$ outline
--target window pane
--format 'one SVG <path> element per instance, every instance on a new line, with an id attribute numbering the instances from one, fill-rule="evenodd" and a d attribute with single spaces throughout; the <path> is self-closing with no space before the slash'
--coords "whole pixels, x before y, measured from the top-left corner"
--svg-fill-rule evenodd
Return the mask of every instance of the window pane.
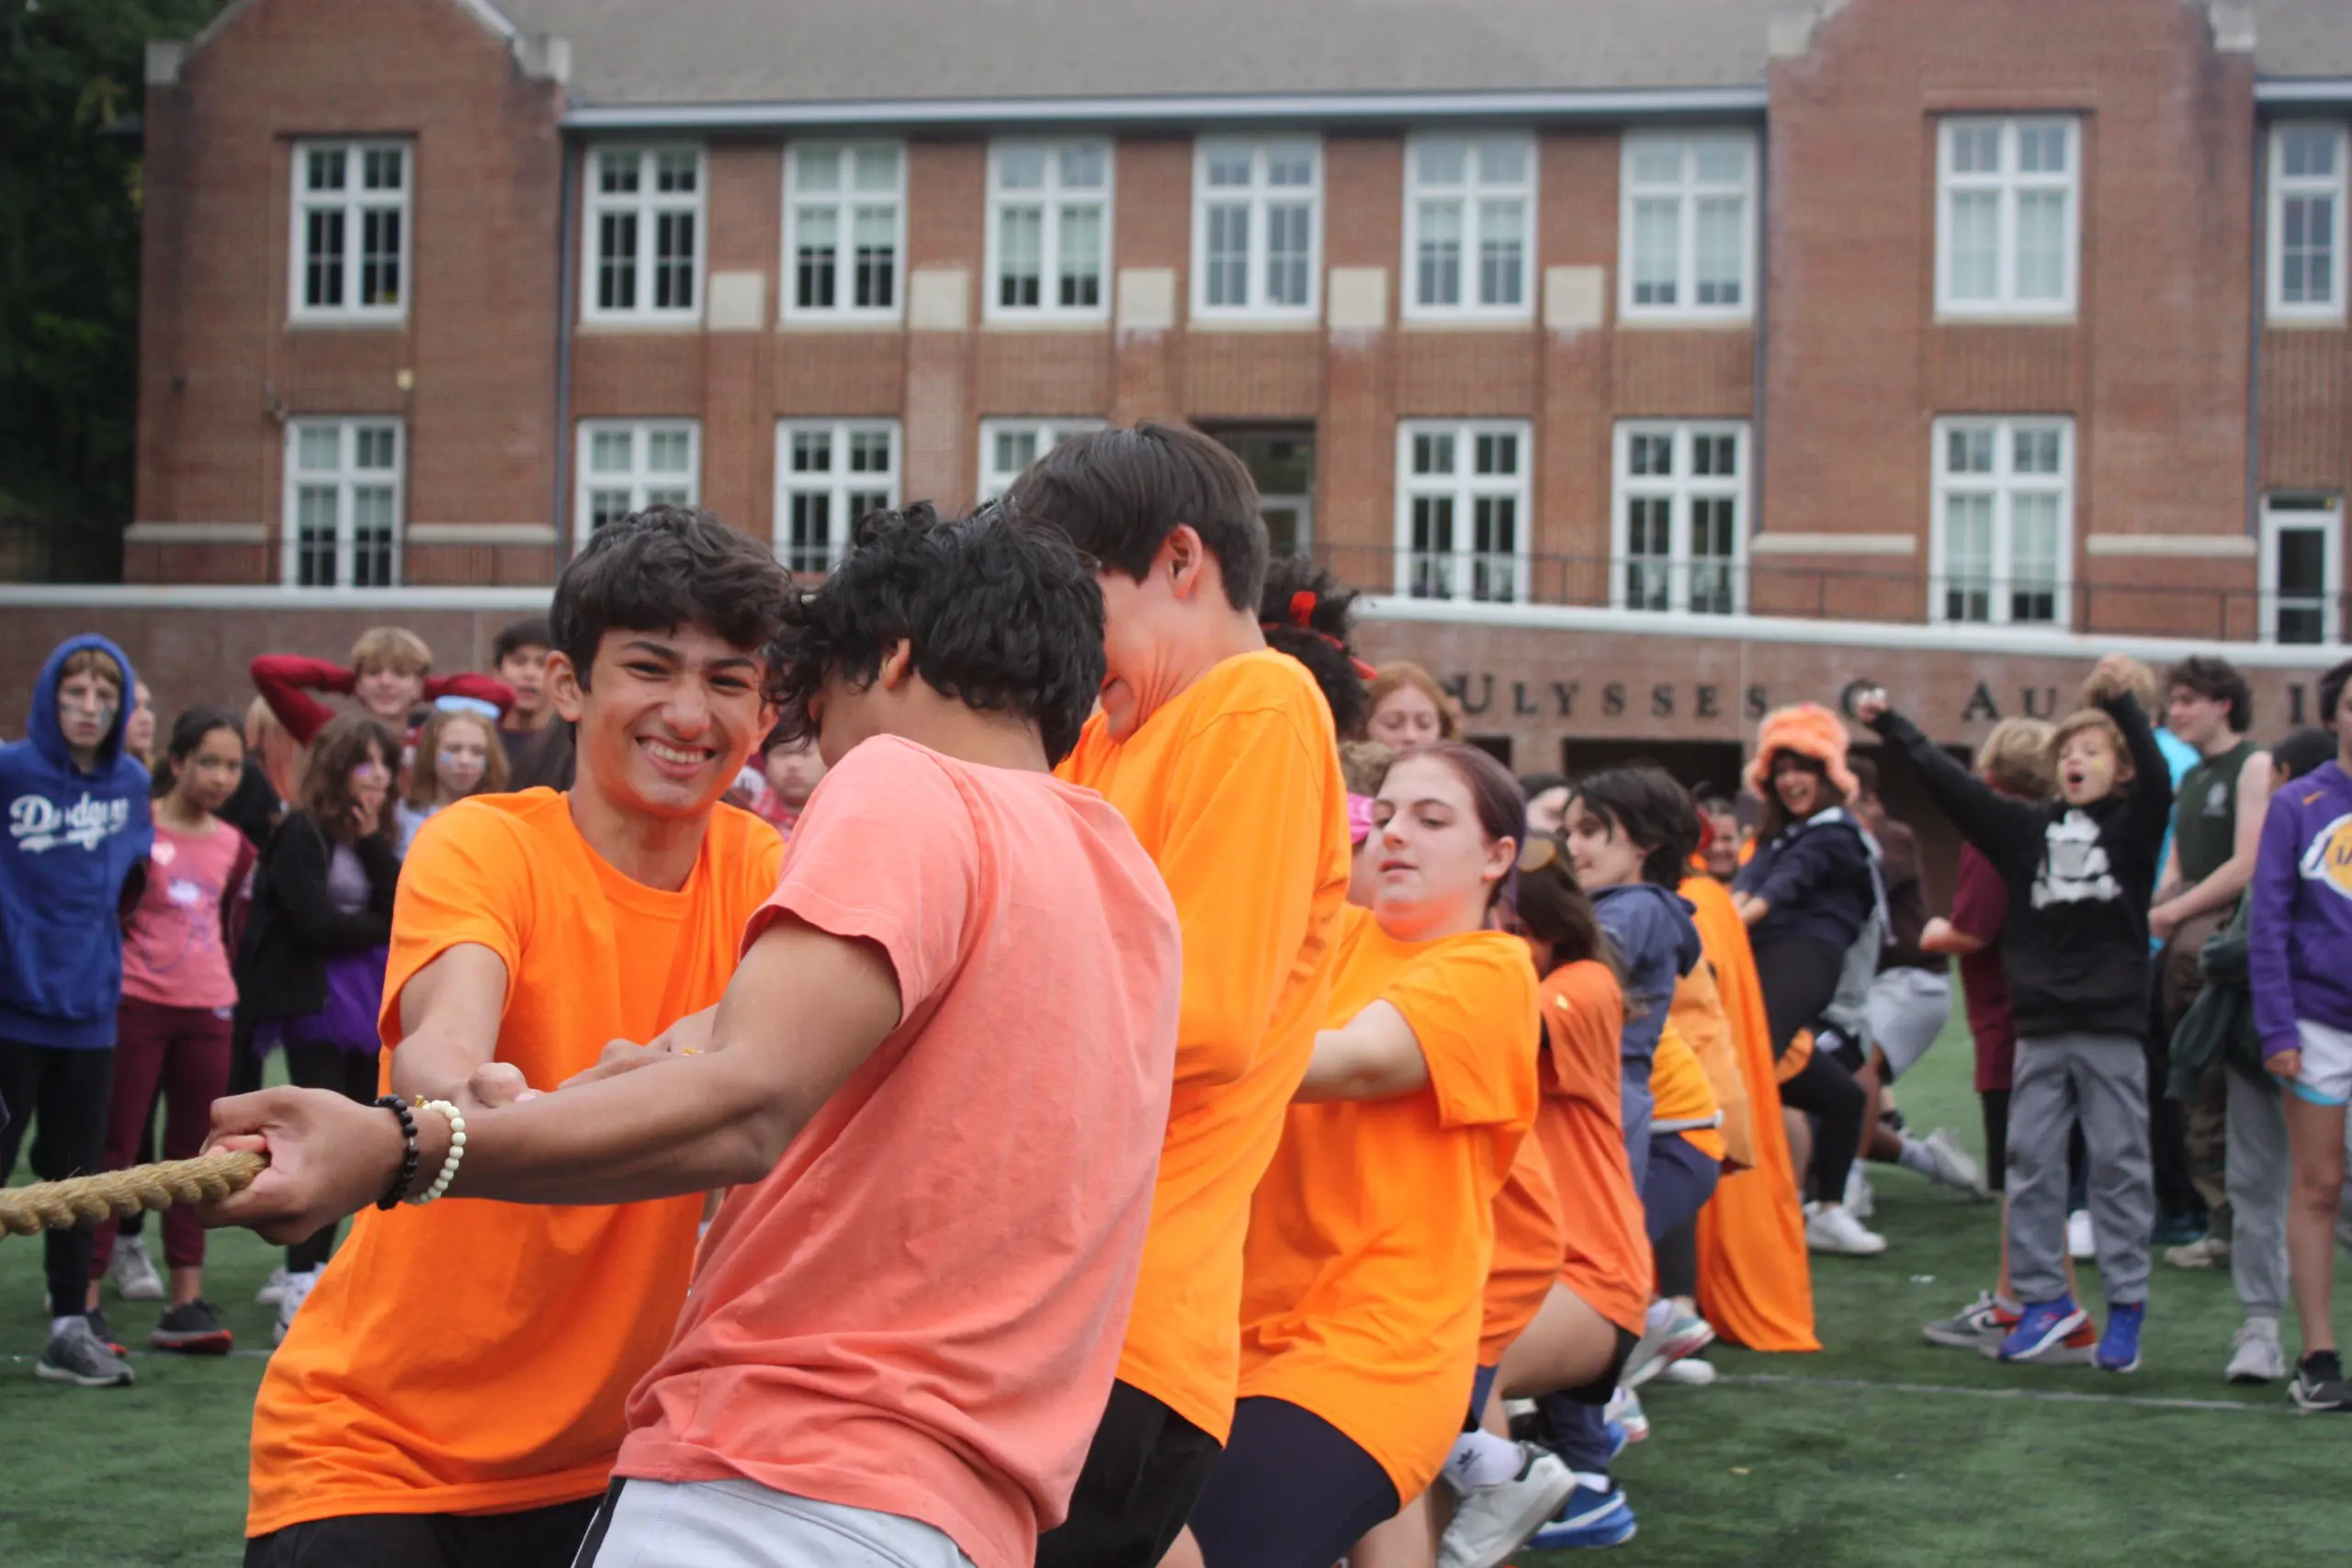
<path id="1" fill-rule="evenodd" d="M 346 154 L 342 149 L 319 149 L 311 151 L 306 157 L 305 188 L 315 191 L 338 191 L 344 188 L 345 181 Z"/>
<path id="2" fill-rule="evenodd" d="M 598 159 L 599 190 L 605 194 L 623 194 L 636 192 L 639 187 L 639 155 L 633 152 L 601 152 Z"/>
<path id="3" fill-rule="evenodd" d="M 1634 180 L 1639 184 L 1679 185 L 1681 180 L 1685 144 L 1679 139 L 1644 138 L 1636 141 L 1632 157 Z"/>
<path id="4" fill-rule="evenodd" d="M 2067 197 L 2057 191 L 2027 191 L 2018 194 L 2017 290 L 2019 300 L 2050 301 L 2063 299 L 2064 288 L 2064 220 Z"/>
<path id="5" fill-rule="evenodd" d="M 336 552 L 339 512 L 338 492 L 334 486 L 304 486 L 298 491 L 296 507 L 297 581 L 300 586 L 332 586 L 337 584 Z"/>
<path id="6" fill-rule="evenodd" d="M 341 428 L 334 425 L 309 425 L 300 428 L 297 445 L 297 465 L 300 471 L 331 473 L 338 471 L 341 466 Z"/>
<path id="7" fill-rule="evenodd" d="M 1315 153 L 1313 149 L 1275 147 L 1267 151 L 1268 184 L 1274 188 L 1296 188 L 1311 186 L 1314 182 Z"/>
<path id="8" fill-rule="evenodd" d="M 1419 240 L 1416 281 L 1416 302 L 1425 306 L 1450 306 L 1461 303 L 1461 255 L 1463 208 L 1459 201 L 1423 201 L 1419 207 Z"/>
<path id="9" fill-rule="evenodd" d="M 1484 183 L 1518 185 L 1527 182 L 1529 148 L 1525 142 L 1514 140 L 1494 140 L 1482 142 L 1479 147 L 1479 176 Z"/>
<path id="10" fill-rule="evenodd" d="M 1673 437 L 1665 434 L 1634 435 L 1629 444 L 1629 466 L 1634 475 L 1645 477 L 1670 477 L 1675 471 Z"/>
<path id="11" fill-rule="evenodd" d="M 1239 307 L 1248 304 L 1247 289 L 1250 209 L 1245 205 L 1219 205 L 1209 208 L 1207 214 L 1206 254 L 1204 285 L 1206 303 L 1213 306 Z"/>
<path id="12" fill-rule="evenodd" d="M 998 187 L 1008 190 L 1043 190 L 1046 182 L 1046 152 L 1045 149 L 1033 147 L 1000 149 L 997 163 Z"/>
<path id="13" fill-rule="evenodd" d="M 344 304 L 345 243 L 345 212 L 341 208 L 313 209 L 306 214 L 306 250 L 304 299 L 306 306 L 329 308 Z"/>
<path id="14" fill-rule="evenodd" d="M 803 148 L 797 150 L 795 156 L 796 186 L 803 193 L 820 193 L 839 190 L 841 176 L 841 150 L 834 148 Z"/>
<path id="15" fill-rule="evenodd" d="M 1734 436 L 1726 434 L 1710 435 L 1695 435 L 1691 442 L 1692 471 L 1695 476 L 1723 478 L 1736 477 L 1736 455 L 1737 443 Z"/>
<path id="16" fill-rule="evenodd" d="M 1033 430 L 1021 431 L 999 431 L 995 437 L 993 468 L 998 474 L 1009 479 L 1026 469 L 1037 456 L 1037 434 Z"/>
<path id="17" fill-rule="evenodd" d="M 891 467 L 890 455 L 891 438 L 888 430 L 854 430 L 849 435 L 849 468 L 851 472 L 870 473 L 888 473 Z"/>
<path id="18" fill-rule="evenodd" d="M 644 493 L 643 506 L 650 508 L 660 506 L 685 506 L 691 504 L 689 491 L 683 486 L 648 486 Z"/>
<path id="19" fill-rule="evenodd" d="M 2064 127 L 2025 127 L 2019 130 L 2019 171 L 2028 174 L 2063 174 L 2066 171 L 2068 133 Z"/>
<path id="20" fill-rule="evenodd" d="M 662 310 L 692 310 L 694 303 L 695 220 L 692 212 L 663 211 L 655 213 L 654 308 Z"/>
<path id="21" fill-rule="evenodd" d="M 397 439 L 394 430 L 388 426 L 362 426 L 355 432 L 355 468 L 363 470 L 383 471 L 393 468 Z"/>
<path id="22" fill-rule="evenodd" d="M 1306 205 L 1280 205 L 1268 207 L 1267 305 L 1304 308 L 1309 300 L 1312 208 Z"/>
<path id="23" fill-rule="evenodd" d="M 2012 501 L 2012 559 L 2010 569 L 2010 618 L 2021 622 L 2048 622 L 2055 619 L 2058 571 L 2059 498 L 2053 495 L 2024 495 Z"/>
<path id="24" fill-rule="evenodd" d="M 592 434 L 589 466 L 592 474 L 628 474 L 631 468 L 632 437 L 628 431 L 600 430 Z"/>
<path id="25" fill-rule="evenodd" d="M 1414 497 L 1411 513 L 1411 558 L 1408 586 L 1410 596 L 1423 598 L 1453 598 L 1453 501 L 1448 497 Z"/>
<path id="26" fill-rule="evenodd" d="M 2315 528 L 2280 528 L 2277 536 L 2277 591 L 2284 596 L 2324 596 L 2329 590 L 2324 572 L 2325 534 Z"/>
<path id="27" fill-rule="evenodd" d="M 2288 130 L 2281 134 L 2283 173 L 2287 177 L 2332 177 L 2335 171 L 2336 133 L 2332 130 L 2306 128 Z"/>
<path id="28" fill-rule="evenodd" d="M 1956 300 L 1990 302 L 1998 297 L 1997 234 L 1999 197 L 1994 192 L 1959 191 L 1951 195 L 1948 274 L 1951 297 Z"/>
<path id="29" fill-rule="evenodd" d="M 669 151 L 657 154 L 655 188 L 661 192 L 691 193 L 698 187 L 698 157 L 692 151 Z"/>
<path id="30" fill-rule="evenodd" d="M 609 212 L 600 215 L 598 230 L 597 301 L 599 309 L 616 310 L 634 310 L 637 302 L 638 218 L 636 212 Z"/>
<path id="31" fill-rule="evenodd" d="M 1481 203 L 1479 303 L 1489 306 L 1517 305 L 1523 299 L 1525 202 L 1512 199 Z"/>
<path id="32" fill-rule="evenodd" d="M 2328 305 L 2334 303 L 2334 198 L 2322 196 L 2286 197 L 2281 211 L 2281 301 L 2288 304 Z"/>
<path id="33" fill-rule="evenodd" d="M 690 434 L 683 430 L 655 430 L 649 434 L 647 447 L 647 469 L 651 474 L 684 473 L 690 468 Z"/>
<path id="34" fill-rule="evenodd" d="M 396 209 L 366 209 L 362 214 L 362 239 L 358 305 L 369 307 L 397 307 L 401 302 L 401 211 Z"/>
<path id="35" fill-rule="evenodd" d="M 1454 438 L 1450 434 L 1417 434 L 1413 441 L 1412 472 L 1423 475 L 1443 475 L 1454 472 Z"/>
<path id="36" fill-rule="evenodd" d="M 1418 181 L 1424 186 L 1458 186 L 1464 182 L 1466 146 L 1459 141 L 1443 138 L 1431 138 L 1419 141 L 1415 147 L 1415 169 Z"/>
<path id="37" fill-rule="evenodd" d="M 354 514 L 352 579 L 355 586 L 390 586 L 395 524 L 394 491 L 389 487 L 372 485 L 355 487 L 352 499 Z"/>
<path id="38" fill-rule="evenodd" d="M 589 522 L 592 532 L 624 517 L 630 510 L 630 492 L 624 489 L 596 489 L 590 492 Z"/>
<path id="39" fill-rule="evenodd" d="M 854 223 L 855 281 L 854 304 L 862 309 L 886 309 L 895 306 L 897 211 L 896 207 L 868 207 L 856 209 Z"/>
<path id="40" fill-rule="evenodd" d="M 1630 608 L 1662 612 L 1669 607 L 1669 567 L 1671 553 L 1671 502 L 1664 497 L 1634 497 L 1628 502 L 1625 599 Z"/>
<path id="41" fill-rule="evenodd" d="M 1511 497 L 1478 497 L 1474 503 L 1474 550 L 1477 553 L 1473 564 L 1472 597 L 1478 601 L 1507 602 L 1517 598 L 1517 502 Z"/>
<path id="42" fill-rule="evenodd" d="M 999 304 L 1014 308 L 1035 308 L 1041 303 L 1043 216 L 1041 209 L 1011 209 L 1002 213 L 1000 221 Z"/>
<path id="43" fill-rule="evenodd" d="M 1474 471 L 1480 475 L 1510 476 L 1518 472 L 1518 441 L 1514 434 L 1480 434 L 1476 438 Z"/>
<path id="44" fill-rule="evenodd" d="M 1741 303 L 1747 204 L 1743 198 L 1709 197 L 1696 202 L 1695 303 L 1703 306 L 1736 306 Z"/>
<path id="45" fill-rule="evenodd" d="M 1067 207 L 1062 210 L 1059 235 L 1058 303 L 1064 308 L 1089 308 L 1100 304 L 1102 261 L 1102 209 L 1091 203 Z"/>
<path id="46" fill-rule="evenodd" d="M 2014 471 L 2019 474 L 2039 475 L 2056 475 L 2059 471 L 2060 433 L 2054 428 L 2019 428 L 2014 433 L 2012 459 Z"/>
<path id="47" fill-rule="evenodd" d="M 1984 621 L 1990 618 L 1990 585 L 1993 528 L 1991 498 L 1987 496 L 1951 497 L 1946 505 L 1946 618 L 1957 621 Z"/>
<path id="48" fill-rule="evenodd" d="M 1745 141 L 1710 140 L 1698 142 L 1696 149 L 1696 175 L 1700 181 L 1707 183 L 1745 182 L 1747 176 L 1748 152 Z"/>
<path id="49" fill-rule="evenodd" d="M 1078 144 L 1064 148 L 1060 154 L 1061 186 L 1066 190 L 1098 190 L 1103 186 L 1108 173 L 1104 150 L 1097 144 Z"/>
<path id="50" fill-rule="evenodd" d="M 363 187 L 369 190 L 396 191 L 401 188 L 404 156 L 401 149 L 371 149 L 365 153 L 363 164 Z"/>
<path id="51" fill-rule="evenodd" d="M 797 473 L 828 473 L 831 467 L 832 443 L 831 432 L 819 430 L 797 430 L 791 433 L 790 470 Z"/>
<path id="52" fill-rule="evenodd" d="M 1679 302 L 1680 202 L 1676 198 L 1644 198 L 1634 203 L 1634 222 L 1633 299 L 1639 305 L 1671 306 Z"/>
<path id="53" fill-rule="evenodd" d="M 1735 547 L 1734 501 L 1726 497 L 1694 499 L 1690 504 L 1689 551 L 1689 607 L 1693 613 L 1728 615 L 1735 609 L 1733 558 Z M 1703 439 L 1698 445 L 1703 447 L 1713 443 Z"/>
<path id="54" fill-rule="evenodd" d="M 831 498 L 825 492 L 797 492 L 790 497 L 787 547 L 785 564 L 793 571 L 823 571 L 831 563 Z"/>
<path id="55" fill-rule="evenodd" d="M 832 207 L 798 209 L 797 220 L 797 240 L 795 272 L 795 303 L 803 309 L 830 309 L 836 303 L 838 214 Z"/>
<path id="56" fill-rule="evenodd" d="M 1248 187 L 1251 182 L 1252 157 L 1250 148 L 1239 146 L 1224 146 L 1216 149 L 1208 155 L 1206 168 L 1207 183 L 1214 187 Z"/>
<path id="57" fill-rule="evenodd" d="M 1999 167 L 1999 130 L 1997 126 L 1963 126 L 1955 127 L 1951 138 L 1951 167 L 1955 174 L 1996 173 Z"/>
<path id="58" fill-rule="evenodd" d="M 895 147 L 860 147 L 854 153 L 855 188 L 862 192 L 888 192 L 896 190 L 899 181 L 899 150 Z"/>

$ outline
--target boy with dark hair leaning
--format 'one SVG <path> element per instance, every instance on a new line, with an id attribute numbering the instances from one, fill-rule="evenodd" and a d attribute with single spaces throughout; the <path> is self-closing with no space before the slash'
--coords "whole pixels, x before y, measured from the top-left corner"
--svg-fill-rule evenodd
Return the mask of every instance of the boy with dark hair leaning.
<path id="1" fill-rule="evenodd" d="M 1098 791 L 1122 812 L 1165 878 L 1183 930 L 1183 979 L 1174 1080 L 1140 1274 L 1117 1374 L 1064 1525 L 1039 1541 L 1038 1568 L 1155 1568 L 1176 1538 L 1231 1431 L 1239 1371 L 1243 1250 L 1253 1191 L 1273 1157 L 1289 1102 L 1306 1073 L 1331 982 L 1337 927 L 1350 881 L 1347 800 L 1329 708 L 1305 667 L 1267 647 L 1259 610 L 1269 546 L 1251 479 L 1233 453 L 1191 429 L 1151 423 L 1081 435 L 1057 448 L 1016 482 L 1008 499 L 1017 522 L 1062 534 L 1093 559 L 1106 608 L 1101 705 L 1059 774 Z"/>
<path id="2" fill-rule="evenodd" d="M 529 616 L 503 626 L 492 642 L 492 667 L 498 680 L 511 689 L 514 701 L 499 719 L 498 739 L 512 766 L 551 721 L 554 714 L 546 698 L 547 661 L 554 644 L 549 624 L 544 616 Z"/>
<path id="3" fill-rule="evenodd" d="M 1083 560 L 1062 541 L 990 515 L 944 524 L 922 507 L 864 519 L 850 554 L 820 588 L 788 604 L 775 661 L 786 724 L 814 733 L 832 769 L 801 821 L 785 874 L 743 933 L 743 959 L 721 1002 L 650 1049 L 615 1042 L 602 1065 L 549 1096 L 514 1097 L 512 1075 L 477 1074 L 459 1145 L 453 1113 L 418 1108 L 416 1181 L 462 1196 L 551 1204 L 695 1201 L 705 1189 L 728 1188 L 667 1348 L 636 1386 L 612 1487 L 577 1561 L 609 1567 L 655 1560 L 732 1568 L 1023 1568 L 1064 1506 L 1111 1383 L 1147 1219 L 1175 1046 L 1180 933 L 1165 886 L 1118 812 L 1048 771 L 1075 740 L 1100 683 L 1102 603 Z M 222 1103 L 215 1127 L 267 1144 L 272 1167 L 212 1217 L 292 1231 L 401 1183 L 403 1128 L 390 1112 L 287 1089 Z M 494 1266 L 476 1249 L 435 1254 L 449 1275 Z M 556 1296 L 544 1327 L 558 1339 L 577 1296 Z M 582 776 L 599 760 L 583 726 Z"/>
<path id="4" fill-rule="evenodd" d="M 2002 874 L 2009 899 L 2002 953 L 2018 1038 L 2009 1120 L 2008 1257 L 2022 1314 L 1997 1351 L 2000 1359 L 2052 1362 L 2074 1358 L 2064 1341 L 2088 1320 L 2065 1290 L 2064 1272 L 2068 1135 L 2079 1120 L 2088 1151 L 2092 1213 L 2109 1318 L 2092 1358 L 2102 1370 L 2129 1372 L 2139 1365 L 2153 1215 L 2143 1030 L 2147 1016 L 2149 892 L 2170 806 L 2169 779 L 2147 718 L 2131 695 L 2126 660 L 2103 660 L 2084 689 L 2091 706 L 2066 718 L 2053 736 L 2059 799 L 2034 803 L 2001 795 L 1950 757 L 1871 690 L 1857 699 L 1856 716 L 1909 755 L 1941 809 Z"/>

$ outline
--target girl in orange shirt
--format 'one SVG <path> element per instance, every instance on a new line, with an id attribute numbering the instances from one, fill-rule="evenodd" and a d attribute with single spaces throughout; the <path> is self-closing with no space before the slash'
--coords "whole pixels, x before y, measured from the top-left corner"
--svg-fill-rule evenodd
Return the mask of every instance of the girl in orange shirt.
<path id="1" fill-rule="evenodd" d="M 1523 806 L 1510 775 L 1476 748 L 1447 742 L 1401 755 L 1387 770 L 1374 807 L 1379 876 L 1374 910 L 1344 909 L 1328 1021 L 1286 1121 L 1282 1145 L 1255 1197 L 1245 1256 L 1242 1367 L 1231 1438 L 1193 1515 L 1192 1536 L 1207 1568 L 1327 1568 L 1368 1530 L 1419 1496 L 1442 1468 L 1472 1389 L 1493 1235 L 1493 1203 L 1536 1111 L 1537 987 L 1522 943 L 1486 927 L 1523 836 Z"/>

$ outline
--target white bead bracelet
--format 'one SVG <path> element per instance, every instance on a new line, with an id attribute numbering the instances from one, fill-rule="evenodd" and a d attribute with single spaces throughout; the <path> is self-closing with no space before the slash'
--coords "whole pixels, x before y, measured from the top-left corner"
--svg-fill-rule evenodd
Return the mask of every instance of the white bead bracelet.
<path id="1" fill-rule="evenodd" d="M 418 1109 L 434 1111 L 443 1115 L 450 1129 L 450 1141 L 442 1165 L 434 1180 L 421 1194 L 406 1198 L 404 1201 L 413 1206 L 424 1206 L 444 1196 L 459 1168 L 466 1145 L 466 1122 L 457 1105 L 447 1100 L 419 1100 Z"/>

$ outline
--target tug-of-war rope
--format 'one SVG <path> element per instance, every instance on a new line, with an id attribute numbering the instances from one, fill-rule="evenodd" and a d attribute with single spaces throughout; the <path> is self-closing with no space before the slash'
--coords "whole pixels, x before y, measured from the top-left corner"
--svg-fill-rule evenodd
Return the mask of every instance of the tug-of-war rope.
<path id="1" fill-rule="evenodd" d="M 268 1162 L 262 1154 L 241 1150 L 131 1168 L 123 1170 L 0 1190 L 0 1234 L 25 1235 L 125 1216 L 142 1210 L 163 1211 L 175 1205 L 217 1199 L 249 1186 Z"/>

